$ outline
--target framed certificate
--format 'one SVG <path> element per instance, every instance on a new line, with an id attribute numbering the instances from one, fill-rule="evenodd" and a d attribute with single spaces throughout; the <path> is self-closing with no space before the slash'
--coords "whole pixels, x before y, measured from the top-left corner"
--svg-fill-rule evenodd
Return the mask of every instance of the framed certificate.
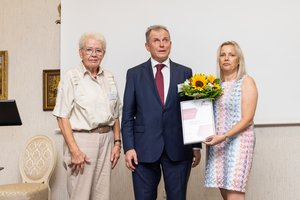
<path id="1" fill-rule="evenodd" d="M 197 143 L 204 141 L 208 136 L 215 134 L 215 130 L 213 110 L 212 101 L 208 99 L 198 99 L 194 100 L 183 101 L 180 103 L 181 109 L 182 124 L 183 132 L 183 136 L 184 144 L 188 144 Z"/>

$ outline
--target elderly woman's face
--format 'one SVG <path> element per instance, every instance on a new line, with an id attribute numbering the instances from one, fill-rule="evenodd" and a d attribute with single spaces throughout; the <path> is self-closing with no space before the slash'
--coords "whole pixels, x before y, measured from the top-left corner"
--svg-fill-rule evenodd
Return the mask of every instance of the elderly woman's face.
<path id="1" fill-rule="evenodd" d="M 229 72 L 232 71 L 236 71 L 238 70 L 239 58 L 235 49 L 233 45 L 224 45 L 221 49 L 220 53 L 219 62 L 221 70 Z"/>
<path id="2" fill-rule="evenodd" d="M 101 42 L 93 38 L 88 38 L 85 43 L 83 48 L 79 50 L 79 53 L 81 58 L 84 65 L 88 70 L 91 69 L 98 68 L 104 56 L 105 52 L 103 48 L 103 46 Z"/>

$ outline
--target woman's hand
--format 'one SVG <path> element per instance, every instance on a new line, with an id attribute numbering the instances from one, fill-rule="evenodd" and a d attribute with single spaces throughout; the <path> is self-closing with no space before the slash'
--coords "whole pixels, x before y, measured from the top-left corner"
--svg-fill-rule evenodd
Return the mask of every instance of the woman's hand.
<path id="1" fill-rule="evenodd" d="M 224 135 L 213 135 L 208 137 L 207 137 L 204 142 L 206 145 L 215 145 L 220 143 L 226 140 L 226 136 Z"/>
<path id="2" fill-rule="evenodd" d="M 89 164 L 90 162 L 90 160 L 82 151 L 78 150 L 75 152 L 71 153 L 71 160 L 69 164 L 68 165 L 72 170 L 72 174 L 75 173 L 75 175 L 78 175 L 78 173 L 83 174 L 85 164 Z"/>
<path id="3" fill-rule="evenodd" d="M 119 145 L 115 145 L 112 150 L 111 156 L 112 168 L 113 169 L 116 165 L 120 157 L 121 150 L 121 146 Z"/>

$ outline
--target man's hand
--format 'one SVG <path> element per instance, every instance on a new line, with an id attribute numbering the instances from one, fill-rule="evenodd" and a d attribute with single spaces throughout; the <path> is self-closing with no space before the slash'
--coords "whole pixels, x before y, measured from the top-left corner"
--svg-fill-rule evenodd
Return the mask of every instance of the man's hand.
<path id="1" fill-rule="evenodd" d="M 200 162 L 201 158 L 201 150 L 199 149 L 200 150 L 196 149 L 198 150 L 193 150 L 193 156 L 192 167 L 196 167 Z"/>
<path id="2" fill-rule="evenodd" d="M 130 171 L 134 172 L 135 170 L 135 165 L 138 165 L 138 161 L 136 151 L 133 149 L 131 149 L 127 151 L 125 155 L 125 160 L 126 166 Z"/>

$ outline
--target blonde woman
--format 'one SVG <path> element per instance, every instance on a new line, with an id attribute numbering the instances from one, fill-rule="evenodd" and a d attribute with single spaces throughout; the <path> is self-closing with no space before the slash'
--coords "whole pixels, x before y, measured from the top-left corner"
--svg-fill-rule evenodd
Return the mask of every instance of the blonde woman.
<path id="1" fill-rule="evenodd" d="M 246 187 L 252 163 L 255 143 L 255 136 L 253 124 L 253 120 L 255 113 L 258 97 L 258 93 L 254 79 L 246 74 L 244 58 L 242 51 L 238 44 L 232 40 L 221 44 L 218 49 L 217 56 L 218 74 L 221 79 L 221 87 L 224 88 L 223 94 L 214 104 L 214 109 L 216 128 L 216 134 L 207 138 L 205 143 L 207 147 L 208 154 L 206 166 L 205 183 L 205 187 L 214 187 L 219 188 L 222 196 L 224 200 L 245 200 Z"/>

